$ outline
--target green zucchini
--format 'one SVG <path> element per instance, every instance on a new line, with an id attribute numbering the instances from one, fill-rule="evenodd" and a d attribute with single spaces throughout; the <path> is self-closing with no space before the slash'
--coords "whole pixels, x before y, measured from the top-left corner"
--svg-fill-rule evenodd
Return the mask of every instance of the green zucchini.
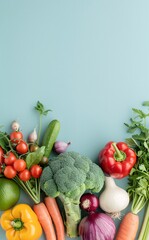
<path id="1" fill-rule="evenodd" d="M 60 130 L 60 122 L 57 120 L 52 120 L 49 124 L 43 137 L 42 145 L 45 146 L 45 151 L 44 156 L 48 158 L 49 158 L 51 152 L 54 144 L 56 140 Z"/>

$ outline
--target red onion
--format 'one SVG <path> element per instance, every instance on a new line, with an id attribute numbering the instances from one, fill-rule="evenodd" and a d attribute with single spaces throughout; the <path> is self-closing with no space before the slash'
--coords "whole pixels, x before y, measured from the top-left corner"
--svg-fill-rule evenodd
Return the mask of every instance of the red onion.
<path id="1" fill-rule="evenodd" d="M 116 232 L 116 227 L 114 222 L 112 218 L 106 214 L 104 213 L 91 212 L 90 214 L 82 219 L 79 225 L 79 234 L 82 240 L 113 240 Z"/>
<path id="2" fill-rule="evenodd" d="M 80 207 L 84 210 L 89 212 L 94 211 L 96 211 L 97 207 L 98 209 L 99 203 L 97 196 L 91 193 L 86 193 L 82 195 L 80 199 Z"/>
<path id="3" fill-rule="evenodd" d="M 63 141 L 56 141 L 54 144 L 54 148 L 55 152 L 59 154 L 65 152 L 70 144 L 72 143 L 70 142 L 67 143 Z"/>

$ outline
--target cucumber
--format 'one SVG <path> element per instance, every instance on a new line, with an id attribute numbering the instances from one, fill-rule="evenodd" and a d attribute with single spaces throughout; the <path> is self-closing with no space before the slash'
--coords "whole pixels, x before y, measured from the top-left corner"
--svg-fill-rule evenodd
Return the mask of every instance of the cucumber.
<path id="1" fill-rule="evenodd" d="M 49 124 L 43 137 L 42 145 L 45 146 L 45 151 L 44 156 L 48 158 L 49 158 L 51 152 L 54 144 L 56 140 L 60 130 L 60 122 L 57 120 L 52 120 Z"/>

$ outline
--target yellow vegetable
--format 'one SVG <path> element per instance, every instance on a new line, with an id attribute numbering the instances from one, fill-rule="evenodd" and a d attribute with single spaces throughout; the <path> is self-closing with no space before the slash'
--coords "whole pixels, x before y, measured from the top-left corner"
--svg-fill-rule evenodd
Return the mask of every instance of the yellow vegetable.
<path id="1" fill-rule="evenodd" d="M 33 240 L 38 240 L 40 237 L 42 233 L 42 229 L 37 217 L 35 213 L 32 209 L 28 204 L 18 204 L 11 209 L 5 211 L 2 215 L 0 219 L 0 223 L 2 228 L 6 231 L 6 236 L 7 240 L 28 240 L 26 239 Z"/>

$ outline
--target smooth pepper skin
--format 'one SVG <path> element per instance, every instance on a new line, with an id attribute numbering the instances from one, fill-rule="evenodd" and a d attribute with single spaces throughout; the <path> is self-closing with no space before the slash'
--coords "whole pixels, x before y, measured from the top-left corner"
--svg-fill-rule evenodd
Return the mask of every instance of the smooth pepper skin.
<path id="1" fill-rule="evenodd" d="M 2 228 L 6 231 L 6 236 L 7 240 L 38 240 L 40 237 L 42 233 L 42 229 L 40 224 L 36 215 L 32 209 L 28 204 L 18 204 L 11 209 L 5 211 L 2 215 L 0 220 L 0 224 Z"/>
<path id="2" fill-rule="evenodd" d="M 128 175 L 135 164 L 137 160 L 137 157 L 135 151 L 128 147 L 128 145 L 124 142 L 120 142 L 116 143 L 111 141 L 112 142 L 108 142 L 99 154 L 98 159 L 99 157 L 99 164 L 101 168 L 102 168 L 104 172 L 114 178 L 120 179 L 125 177 Z"/>

